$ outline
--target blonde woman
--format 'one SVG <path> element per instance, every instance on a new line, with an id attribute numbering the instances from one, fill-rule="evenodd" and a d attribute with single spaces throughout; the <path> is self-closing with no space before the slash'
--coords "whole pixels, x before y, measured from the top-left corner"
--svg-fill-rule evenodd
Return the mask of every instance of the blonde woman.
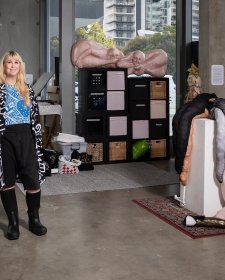
<path id="1" fill-rule="evenodd" d="M 16 177 L 18 176 L 22 182 L 26 193 L 26 201 L 28 209 L 29 226 L 29 230 L 36 235 L 43 235 L 47 233 L 47 228 L 41 224 L 39 217 L 39 213 L 41 194 L 40 185 L 44 180 L 45 167 L 42 158 L 41 148 L 42 142 L 41 126 L 39 122 L 39 112 L 37 103 L 34 97 L 34 93 L 31 87 L 26 84 L 25 79 L 25 65 L 20 55 L 14 51 L 7 51 L 0 60 L 0 152 L 0 190 L 2 203 L 8 218 L 8 228 L 6 236 L 10 240 L 18 239 L 20 234 L 19 227 L 17 202 L 15 188 Z"/>

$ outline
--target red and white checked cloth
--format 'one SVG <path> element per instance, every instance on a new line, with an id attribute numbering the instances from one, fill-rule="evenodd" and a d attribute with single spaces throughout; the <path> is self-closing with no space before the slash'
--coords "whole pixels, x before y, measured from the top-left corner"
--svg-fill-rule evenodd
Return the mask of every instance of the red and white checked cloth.
<path id="1" fill-rule="evenodd" d="M 81 165 L 81 161 L 74 159 L 71 161 L 64 156 L 62 154 L 60 157 L 59 155 L 59 159 L 58 166 L 59 174 L 75 174 L 79 173 L 79 169 L 78 166 Z"/>

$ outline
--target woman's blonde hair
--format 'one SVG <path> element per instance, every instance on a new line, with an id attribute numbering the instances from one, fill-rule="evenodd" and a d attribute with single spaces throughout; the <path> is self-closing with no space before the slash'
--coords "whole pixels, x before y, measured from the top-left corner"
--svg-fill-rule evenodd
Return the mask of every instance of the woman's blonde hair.
<path id="1" fill-rule="evenodd" d="M 27 85 L 25 81 L 25 65 L 21 57 L 17 52 L 13 51 L 7 51 L 2 57 L 0 61 L 0 83 L 5 83 L 6 81 L 6 75 L 4 69 L 4 65 L 7 60 L 12 58 L 20 62 L 20 68 L 18 73 L 16 82 L 15 86 L 22 96 L 26 105 L 30 105 L 29 90 Z"/>

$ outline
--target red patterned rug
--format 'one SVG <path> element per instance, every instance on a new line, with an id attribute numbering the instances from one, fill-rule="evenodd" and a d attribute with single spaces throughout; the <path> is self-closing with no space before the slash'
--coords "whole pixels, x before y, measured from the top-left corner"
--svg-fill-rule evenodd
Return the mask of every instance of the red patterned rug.
<path id="1" fill-rule="evenodd" d="M 188 227 L 182 224 L 184 219 L 187 215 L 196 215 L 196 214 L 180 206 L 178 201 L 177 201 L 172 197 L 163 197 L 157 196 L 157 197 L 138 199 L 133 200 L 133 202 L 145 209 L 182 232 L 194 239 L 199 238 L 215 236 L 220 235 L 225 235 L 225 229 L 220 228 L 204 227 Z"/>

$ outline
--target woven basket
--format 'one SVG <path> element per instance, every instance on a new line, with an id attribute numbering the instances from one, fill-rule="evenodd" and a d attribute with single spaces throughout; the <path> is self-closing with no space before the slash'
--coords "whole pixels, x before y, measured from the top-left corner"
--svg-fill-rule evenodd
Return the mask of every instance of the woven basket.
<path id="1" fill-rule="evenodd" d="M 88 143 L 87 146 L 87 153 L 91 155 L 92 155 L 92 162 L 102 162 L 103 160 L 103 143 Z"/>

